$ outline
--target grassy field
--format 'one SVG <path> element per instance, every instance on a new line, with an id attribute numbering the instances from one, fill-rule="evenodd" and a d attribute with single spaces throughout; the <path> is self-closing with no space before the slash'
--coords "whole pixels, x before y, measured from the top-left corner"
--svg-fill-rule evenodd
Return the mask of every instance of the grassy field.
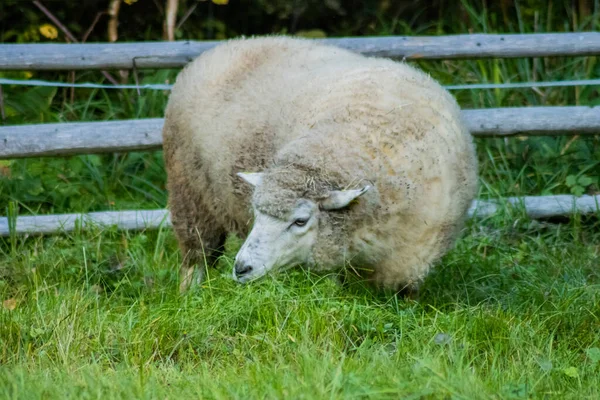
<path id="1" fill-rule="evenodd" d="M 374 293 L 357 282 L 344 289 L 331 279 L 296 271 L 242 287 L 229 280 L 232 258 L 239 243 L 232 239 L 218 269 L 212 270 L 203 288 L 182 297 L 177 295 L 175 242 L 170 230 L 132 235 L 112 231 L 82 233 L 28 241 L 3 256 L 1 267 L 12 274 L 3 277 L 4 310 L 0 312 L 0 390 L 10 398 L 138 398 L 172 398 L 176 397 L 231 398 L 551 398 L 600 398 L 600 233 L 580 218 L 567 225 L 540 227 L 523 222 L 513 226 L 508 216 L 470 225 L 467 234 L 426 283 L 419 302 Z"/>
<path id="2" fill-rule="evenodd" d="M 330 277 L 296 270 L 243 287 L 228 279 L 239 239 L 231 238 L 217 269 L 211 270 L 203 287 L 181 297 L 177 292 L 177 268 L 181 257 L 171 230 L 131 233 L 106 229 L 43 237 L 0 237 L 0 398 L 232 398 L 591 399 L 600 399 L 600 226 L 597 216 L 578 216 L 548 221 L 531 221 L 519 210 L 506 210 L 490 219 L 470 221 L 462 238 L 426 282 L 418 302 L 374 292 L 357 282 L 342 288 Z M 0 163 L 0 209 L 23 214 L 35 214 L 166 207 L 167 196 L 161 152 L 32 159 Z M 478 139 L 481 180 L 480 198 L 520 195 L 599 193 L 600 137 Z M 161 92 L 78 90 L 72 103 L 68 90 L 45 88 L 26 89 L 4 86 L 7 120 L 9 124 L 161 117 L 168 94 Z M 572 58 L 422 62 L 418 64 L 445 84 L 598 78 L 600 71 L 596 58 Z M 595 87 L 453 91 L 463 108 L 504 107 L 534 105 L 600 105 L 600 94 Z M 577 16 L 555 5 L 551 14 L 525 15 L 508 27 L 465 3 L 470 26 L 437 21 L 438 33 L 477 31 L 600 30 L 599 13 Z M 378 28 L 381 34 L 424 33 L 383 17 Z M 147 71 L 141 77 L 145 83 L 172 81 L 178 71 Z M 97 73 L 81 73 L 81 82 L 99 78 Z M 563 13 L 564 25 L 553 25 Z"/>

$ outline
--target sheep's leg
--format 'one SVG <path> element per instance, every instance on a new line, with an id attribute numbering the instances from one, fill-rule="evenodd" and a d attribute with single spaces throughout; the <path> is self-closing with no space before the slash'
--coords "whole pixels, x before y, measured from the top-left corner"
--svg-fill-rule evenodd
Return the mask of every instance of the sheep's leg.
<path id="1" fill-rule="evenodd" d="M 185 293 L 192 285 L 200 285 L 203 281 L 206 269 L 215 265 L 219 255 L 224 249 L 226 235 L 223 231 L 217 232 L 212 230 L 201 235 L 199 228 L 191 228 L 197 232 L 194 240 L 189 235 L 186 240 L 181 240 L 180 245 L 181 253 L 183 257 L 179 272 L 180 280 L 180 293 Z M 184 235 L 190 230 L 186 229 Z M 205 225 L 210 227 L 211 225 Z"/>
<path id="2" fill-rule="evenodd" d="M 167 158 L 168 176 L 169 203 L 172 223 L 179 245 L 183 259 L 179 270 L 180 282 L 180 292 L 186 292 L 194 283 L 201 283 L 205 272 L 205 268 L 213 265 L 218 257 L 218 252 L 223 250 L 227 232 L 220 225 L 211 212 L 204 207 L 201 195 L 194 192 L 178 165 L 170 165 L 171 158 Z M 197 271 L 197 279 L 193 277 Z"/>
<path id="3" fill-rule="evenodd" d="M 192 285 L 199 284 L 203 281 L 206 268 L 211 267 L 216 263 L 219 255 L 223 250 L 226 237 L 225 231 L 216 227 L 215 221 L 206 214 L 202 215 L 202 219 L 192 218 L 194 215 L 186 214 L 183 220 L 178 219 L 179 210 L 177 205 L 171 205 L 171 213 L 176 235 L 179 240 L 181 253 L 183 257 L 179 272 L 180 280 L 180 293 L 186 292 Z"/>
<path id="4" fill-rule="evenodd" d="M 181 294 L 188 290 L 191 285 L 194 281 L 198 283 L 203 279 L 204 271 L 203 267 L 198 269 L 197 273 L 200 279 L 194 280 L 193 278 L 196 267 L 196 257 L 191 255 L 189 251 L 187 254 L 182 251 L 182 253 L 184 258 L 181 264 L 179 272 L 179 280 L 180 284 L 179 289 Z"/>

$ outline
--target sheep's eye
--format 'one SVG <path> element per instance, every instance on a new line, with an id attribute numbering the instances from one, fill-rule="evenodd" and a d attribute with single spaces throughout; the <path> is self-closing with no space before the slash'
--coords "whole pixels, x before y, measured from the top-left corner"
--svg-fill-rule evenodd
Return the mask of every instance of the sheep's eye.
<path id="1" fill-rule="evenodd" d="M 306 225 L 307 221 L 307 219 L 296 219 L 293 224 L 296 226 L 301 227 Z"/>

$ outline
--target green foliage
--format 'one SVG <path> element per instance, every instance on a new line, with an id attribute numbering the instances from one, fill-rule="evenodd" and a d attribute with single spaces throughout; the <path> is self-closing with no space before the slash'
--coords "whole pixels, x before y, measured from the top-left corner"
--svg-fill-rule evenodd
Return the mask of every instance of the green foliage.
<path id="1" fill-rule="evenodd" d="M 72 397 L 146 398 L 165 397 L 249 398 L 383 398 L 543 398 L 551 393 L 558 398 L 597 398 L 600 394 L 600 334 L 598 330 L 600 302 L 599 257 L 596 246 L 600 237 L 587 222 L 583 229 L 574 223 L 564 226 L 529 227 L 527 223 L 509 224 L 515 219 L 508 215 L 468 226 L 467 234 L 426 282 L 418 302 L 381 295 L 354 281 L 342 288 L 329 277 L 296 270 L 241 287 L 229 278 L 239 240 L 231 239 L 217 269 L 211 269 L 203 287 L 183 296 L 178 296 L 176 267 L 180 260 L 171 230 L 133 234 L 108 230 L 20 240 L 17 253 L 10 253 L 7 245 L 0 246 L 0 299 L 11 300 L 11 306 L 0 307 L 0 391 L 10 398 L 39 397 L 59 398 Z"/>
<path id="2" fill-rule="evenodd" d="M 597 177 L 592 178 L 586 175 L 574 176 L 576 175 L 569 175 L 566 179 L 566 184 L 570 189 L 573 194 L 577 196 L 581 196 L 585 191 L 585 189 L 593 183 L 597 183 L 598 179 Z"/>
<path id="3" fill-rule="evenodd" d="M 85 212 L 112 209 L 132 209 L 165 207 L 166 201 L 162 152 L 146 153 L 115 154 L 102 156 L 89 155 L 66 158 L 45 158 L 12 162 L 10 176 L 3 178 L 1 182 L 10 200 L 17 201 L 29 212 L 42 213 L 62 212 L 73 210 Z"/>

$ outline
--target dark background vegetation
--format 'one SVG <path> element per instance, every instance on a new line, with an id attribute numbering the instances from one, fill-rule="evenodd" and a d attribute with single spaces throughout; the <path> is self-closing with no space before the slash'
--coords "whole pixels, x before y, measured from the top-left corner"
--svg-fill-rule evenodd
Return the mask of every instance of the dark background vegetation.
<path id="1" fill-rule="evenodd" d="M 377 0 L 232 0 L 223 5 L 218 1 L 179 0 L 178 21 L 192 8 L 192 12 L 176 33 L 176 38 L 200 40 L 222 39 L 235 36 L 274 33 L 294 34 L 302 31 L 319 30 L 329 36 L 400 35 L 409 34 L 438 34 L 479 32 L 498 33 L 594 30 L 598 20 L 594 0 L 531 0 L 465 1 L 433 0 L 429 1 Z M 136 0 L 122 3 L 119 14 L 119 41 L 158 40 L 162 39 L 166 0 Z M 29 42 L 42 40 L 37 29 L 48 20 L 31 1 L 17 0 L 5 0 L 0 4 L 2 40 L 6 42 Z M 53 1 L 42 2 L 76 37 L 81 38 L 91 25 L 98 14 L 107 12 L 109 0 Z M 90 35 L 88 41 L 108 41 L 107 26 L 108 15 L 104 15 Z M 59 41 L 65 40 L 61 33 Z"/>

